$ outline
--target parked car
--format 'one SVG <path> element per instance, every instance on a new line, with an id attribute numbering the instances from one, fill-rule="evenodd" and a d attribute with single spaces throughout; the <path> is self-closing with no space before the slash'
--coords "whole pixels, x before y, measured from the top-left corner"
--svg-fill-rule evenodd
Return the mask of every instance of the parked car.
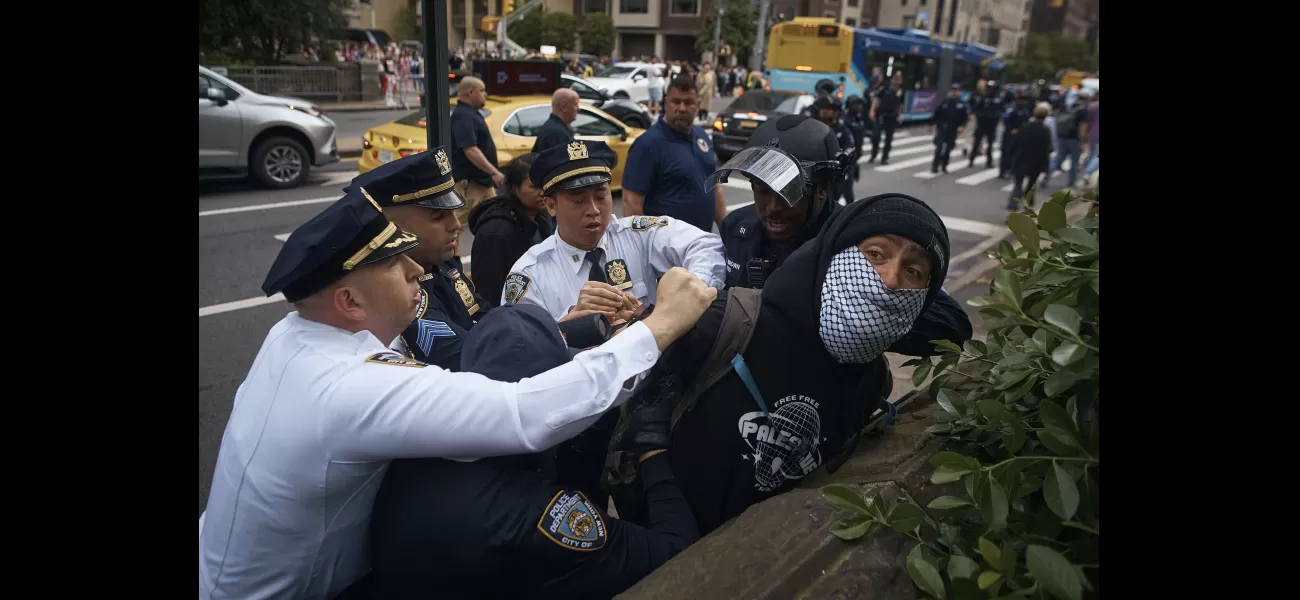
<path id="1" fill-rule="evenodd" d="M 199 162 L 200 178 L 215 175 L 250 175 L 264 186 L 280 189 L 301 185 L 312 167 L 338 162 L 335 123 L 321 112 L 319 106 L 302 99 L 259 94 L 199 65 Z"/>
<path id="2" fill-rule="evenodd" d="M 540 95 L 506 97 L 488 96 L 485 106 L 481 109 L 497 149 L 498 167 L 504 167 L 515 157 L 531 152 L 538 131 L 551 114 L 551 97 Z M 363 152 L 358 164 L 359 173 L 364 173 L 384 163 L 427 150 L 427 122 L 421 109 L 397 120 L 371 128 L 363 137 Z M 644 131 L 629 127 L 603 111 L 592 106 L 582 105 L 577 118 L 571 125 L 577 139 L 605 141 L 617 156 L 612 175 L 611 190 L 621 190 L 622 174 L 630 146 Z M 451 97 L 447 106 L 448 111 L 453 109 L 457 101 Z"/>
<path id="3" fill-rule="evenodd" d="M 575 76 L 564 74 L 561 81 L 562 86 L 573 90 L 578 93 L 581 102 L 592 105 L 613 116 L 628 126 L 647 130 L 651 122 L 651 116 L 647 108 L 643 105 L 628 99 L 614 98 L 608 90 L 598 88 L 591 82 Z"/>
<path id="4" fill-rule="evenodd" d="M 750 90 L 734 100 L 726 110 L 715 117 L 712 124 L 713 130 L 712 137 L 717 158 L 720 164 L 745 147 L 754 130 L 765 121 L 789 114 L 803 113 L 813 105 L 815 97 L 804 92 L 794 91 L 774 91 Z"/>
<path id="5" fill-rule="evenodd" d="M 620 62 L 601 72 L 598 76 L 585 80 L 597 87 L 608 90 L 614 98 L 623 99 L 629 99 L 638 102 L 649 102 L 648 83 L 648 73 L 649 63 L 633 62 Z M 668 66 L 660 65 L 666 77 Z"/>

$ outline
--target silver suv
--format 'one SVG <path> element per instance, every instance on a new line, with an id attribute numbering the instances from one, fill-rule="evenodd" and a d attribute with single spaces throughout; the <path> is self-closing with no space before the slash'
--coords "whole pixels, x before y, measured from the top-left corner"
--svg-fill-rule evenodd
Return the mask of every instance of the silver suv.
<path id="1" fill-rule="evenodd" d="M 250 174 L 262 185 L 278 189 L 293 187 L 304 182 L 312 166 L 321 166 L 338 161 L 335 123 L 320 112 L 318 105 L 299 99 L 258 94 L 204 67 L 199 65 L 199 163 L 200 177 L 207 175 Z"/>

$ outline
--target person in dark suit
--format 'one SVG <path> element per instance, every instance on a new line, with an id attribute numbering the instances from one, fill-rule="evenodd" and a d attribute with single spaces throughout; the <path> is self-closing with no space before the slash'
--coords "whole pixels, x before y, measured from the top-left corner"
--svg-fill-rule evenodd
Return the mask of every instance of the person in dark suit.
<path id="1" fill-rule="evenodd" d="M 1014 186 L 1008 201 L 1007 210 L 1017 210 L 1019 206 L 1015 199 L 1023 196 L 1024 192 L 1035 187 L 1039 176 L 1047 169 L 1052 148 L 1051 133 L 1043 122 L 1050 113 L 1050 106 L 1042 102 L 1033 110 L 1033 119 L 1019 129 L 1016 142 L 1017 150 L 1012 166 L 1014 177 Z M 1027 177 L 1029 181 L 1028 188 L 1022 187 Z M 1032 196 L 1027 204 L 1034 205 Z"/>
<path id="2" fill-rule="evenodd" d="M 555 91 L 552 98 L 552 113 L 539 131 L 531 152 L 537 153 L 555 146 L 566 145 L 574 140 L 574 135 L 569 125 L 576 120 L 579 110 L 580 99 L 577 93 L 570 89 L 560 88 Z"/>

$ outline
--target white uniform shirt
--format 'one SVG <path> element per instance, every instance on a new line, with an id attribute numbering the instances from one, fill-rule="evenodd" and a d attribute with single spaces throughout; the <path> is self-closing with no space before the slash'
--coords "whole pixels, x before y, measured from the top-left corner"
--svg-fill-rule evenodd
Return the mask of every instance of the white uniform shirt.
<path id="1" fill-rule="evenodd" d="M 200 517 L 199 560 L 199 599 L 332 598 L 367 572 L 367 533 L 374 498 L 390 459 L 408 457 L 464 457 L 533 453 L 553 446 L 581 432 L 626 395 L 619 395 L 623 381 L 649 369 L 661 355 L 651 333 L 641 323 L 556 369 L 514 384 L 494 381 L 475 373 L 454 373 L 403 358 L 368 332 L 353 333 L 302 318 L 291 312 L 271 329 L 236 397 L 217 460 L 206 514 Z"/>
<path id="2" fill-rule="evenodd" d="M 673 266 L 680 266 L 690 271 L 711 287 L 722 290 L 725 285 L 725 251 L 719 236 L 670 217 L 638 216 L 612 220 L 598 246 L 605 250 L 601 261 L 607 267 L 611 261 L 622 260 L 631 286 L 623 291 L 632 294 L 643 304 L 654 303 L 656 296 L 658 278 Z M 576 304 L 580 290 L 589 279 L 590 262 L 585 260 L 587 251 L 578 249 L 563 241 L 557 233 L 530 248 L 513 266 L 503 289 L 501 304 L 529 303 L 541 306 L 558 320 Z"/>

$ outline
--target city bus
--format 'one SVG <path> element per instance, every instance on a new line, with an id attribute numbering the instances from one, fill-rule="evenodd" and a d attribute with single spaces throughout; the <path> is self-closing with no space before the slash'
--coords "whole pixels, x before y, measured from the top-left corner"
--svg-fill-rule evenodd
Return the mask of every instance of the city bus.
<path id="1" fill-rule="evenodd" d="M 836 23 L 832 18 L 801 18 L 776 24 L 770 31 L 764 75 L 766 89 L 800 91 L 815 94 L 818 83 L 828 79 L 835 88 L 837 97 L 842 100 L 852 95 L 864 96 L 864 90 L 889 81 L 895 74 L 901 75 L 903 87 L 903 120 L 910 121 L 930 119 L 938 103 L 952 83 L 961 83 L 966 99 L 979 79 L 1001 81 L 1003 64 L 995 49 L 978 44 L 938 42 L 931 40 L 928 32 L 911 29 L 859 29 Z"/>

